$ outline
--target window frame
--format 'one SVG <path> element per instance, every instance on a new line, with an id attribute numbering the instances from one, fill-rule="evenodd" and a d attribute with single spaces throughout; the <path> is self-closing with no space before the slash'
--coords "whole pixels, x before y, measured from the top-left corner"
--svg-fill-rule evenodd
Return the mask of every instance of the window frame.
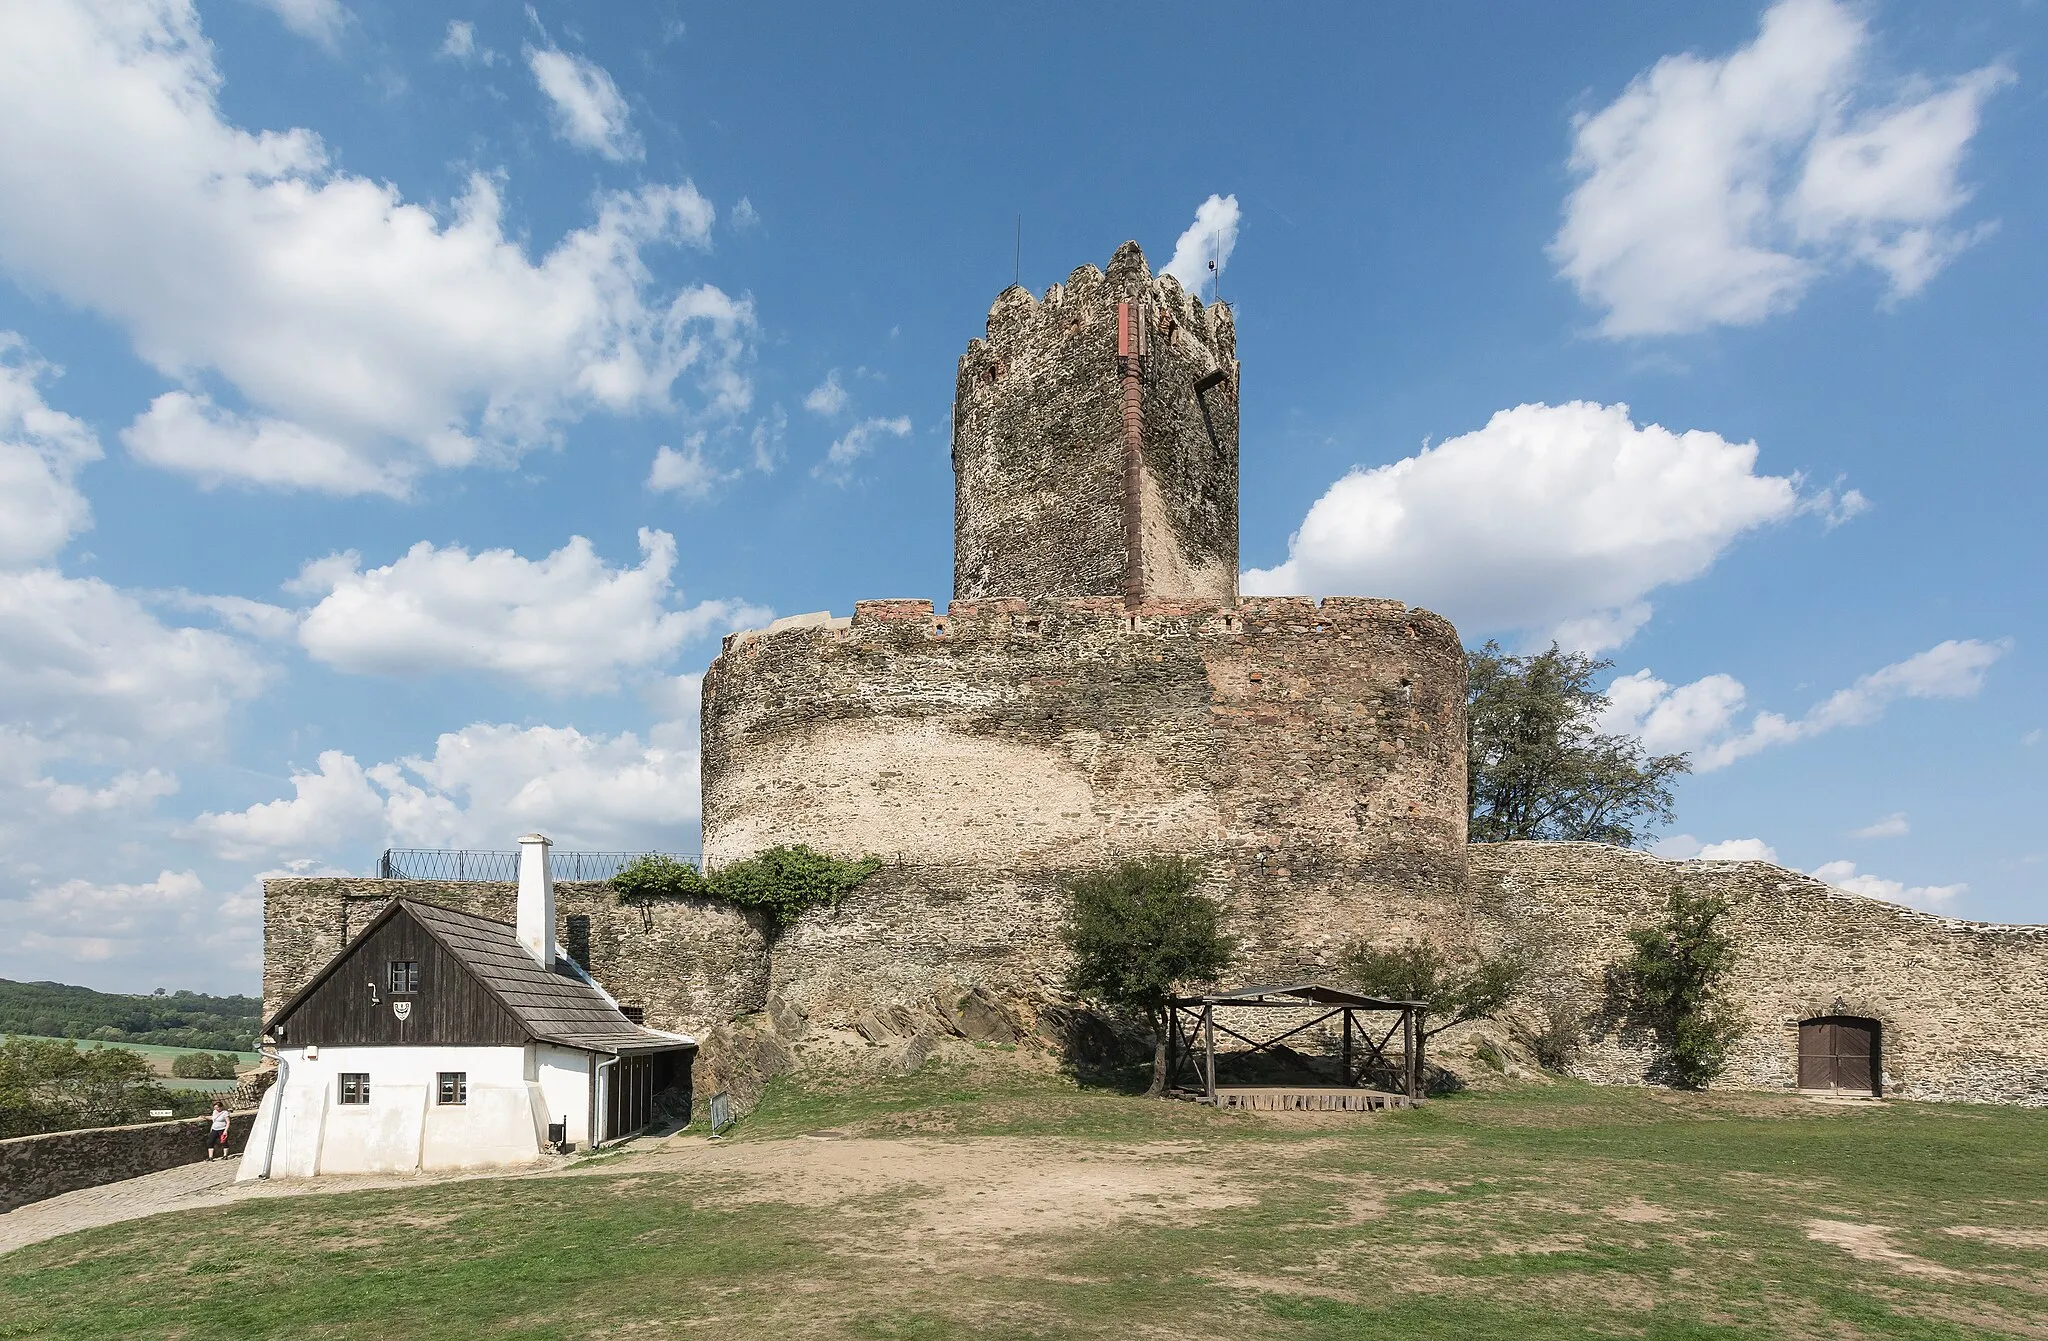
<path id="1" fill-rule="evenodd" d="M 387 974 L 388 994 L 394 996 L 414 996 L 419 993 L 420 973 L 419 960 L 387 960 Z"/>
<path id="2" fill-rule="evenodd" d="M 338 1073 L 338 1090 L 337 1105 L 342 1106 L 368 1106 L 370 1102 L 370 1074 L 359 1072 Z"/>
<path id="3" fill-rule="evenodd" d="M 467 1094 L 466 1071 L 437 1071 L 436 1098 L 436 1106 L 466 1106 Z M 454 1098 L 450 1098 L 451 1087 Z"/>

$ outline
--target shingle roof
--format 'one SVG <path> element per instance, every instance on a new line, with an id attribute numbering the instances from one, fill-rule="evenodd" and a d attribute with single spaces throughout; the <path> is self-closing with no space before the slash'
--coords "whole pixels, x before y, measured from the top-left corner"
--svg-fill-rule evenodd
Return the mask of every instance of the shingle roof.
<path id="1" fill-rule="evenodd" d="M 536 1040 L 609 1053 L 658 1050 L 693 1045 L 687 1037 L 650 1030 L 627 1019 L 607 997 L 560 959 L 552 971 L 543 968 L 518 941 L 515 926 L 428 904 L 399 899 L 408 912 L 484 983 Z"/>
<path id="2" fill-rule="evenodd" d="M 1173 999 L 1173 1004 L 1282 1004 L 1269 999 L 1275 997 L 1287 997 L 1323 1005 L 1375 1009 L 1396 1009 L 1419 1006 L 1424 1003 L 1373 998 L 1316 983 L 1250 986 Z"/>

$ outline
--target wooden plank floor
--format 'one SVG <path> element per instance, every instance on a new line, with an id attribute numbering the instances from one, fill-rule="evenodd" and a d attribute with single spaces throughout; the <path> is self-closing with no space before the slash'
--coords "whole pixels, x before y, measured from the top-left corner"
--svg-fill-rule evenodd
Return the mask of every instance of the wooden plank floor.
<path id="1" fill-rule="evenodd" d="M 1218 1106 L 1263 1111 L 1365 1111 L 1408 1108 L 1414 1106 L 1407 1096 L 1397 1093 L 1360 1088 L 1281 1086 L 1218 1086 L 1217 1093 Z M 1198 1091 L 1182 1091 L 1180 1096 L 1199 1100 L 1203 1097 Z"/>

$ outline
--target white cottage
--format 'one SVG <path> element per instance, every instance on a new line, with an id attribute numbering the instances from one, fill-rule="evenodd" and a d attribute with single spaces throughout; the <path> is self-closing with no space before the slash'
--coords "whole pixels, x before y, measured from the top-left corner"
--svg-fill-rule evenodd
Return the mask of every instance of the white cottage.
<path id="1" fill-rule="evenodd" d="M 588 1146 L 638 1131 L 687 1088 L 694 1039 L 641 1026 L 555 944 L 553 885 L 544 836 L 522 838 L 517 925 L 402 898 L 395 899 L 267 1022 L 264 1034 L 278 1052 L 279 1078 L 263 1099 L 237 1179 L 475 1167 L 529 1162 L 556 1141 Z"/>

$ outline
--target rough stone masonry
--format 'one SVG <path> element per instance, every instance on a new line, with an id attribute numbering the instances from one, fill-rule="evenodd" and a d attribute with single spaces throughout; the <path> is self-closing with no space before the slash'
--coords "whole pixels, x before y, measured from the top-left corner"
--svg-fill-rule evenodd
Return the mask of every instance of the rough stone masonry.
<path id="1" fill-rule="evenodd" d="M 1395 600 L 1237 597 L 1238 366 L 1231 314 L 1150 273 L 1136 244 L 1125 244 L 1103 272 L 1085 265 L 1039 300 L 1018 287 L 1003 292 L 959 363 L 955 416 L 955 599 L 862 601 L 849 619 L 812 614 L 730 637 L 703 680 L 703 851 L 715 865 L 788 841 L 888 862 L 838 909 L 808 914 L 771 945 L 746 917 L 707 901 L 624 907 L 605 886 L 563 886 L 561 940 L 587 937 L 595 974 L 623 1000 L 645 1004 L 648 1023 L 705 1037 L 699 1093 L 789 1064 L 789 1042 L 808 1031 L 844 1030 L 917 1049 L 934 1031 L 1002 1038 L 1059 1018 L 1066 961 L 1057 932 L 1062 878 L 1120 852 L 1176 851 L 1202 856 L 1244 948 L 1231 977 L 1246 981 L 1325 977 L 1346 944 L 1427 936 L 1445 944 L 1525 949 L 1541 967 L 1519 1010 L 1576 1010 L 1592 1040 L 1578 1068 L 1591 1080 L 1638 1083 L 1655 1074 L 1656 1048 L 1603 999 L 1605 972 L 1680 881 L 1726 894 L 1741 956 L 1734 1001 L 1747 1023 L 1727 1084 L 1795 1085 L 1800 1021 L 1851 1014 L 1879 1024 L 1887 1094 L 2048 1104 L 2048 928 L 1996 927 L 1933 917 L 1844 894 L 1798 873 L 1762 863 L 1677 863 L 1584 843 L 1466 846 L 1464 653 L 1448 621 Z M 266 881 L 266 1003 L 279 1002 L 393 893 L 509 916 L 513 887 L 286 879 Z"/>

